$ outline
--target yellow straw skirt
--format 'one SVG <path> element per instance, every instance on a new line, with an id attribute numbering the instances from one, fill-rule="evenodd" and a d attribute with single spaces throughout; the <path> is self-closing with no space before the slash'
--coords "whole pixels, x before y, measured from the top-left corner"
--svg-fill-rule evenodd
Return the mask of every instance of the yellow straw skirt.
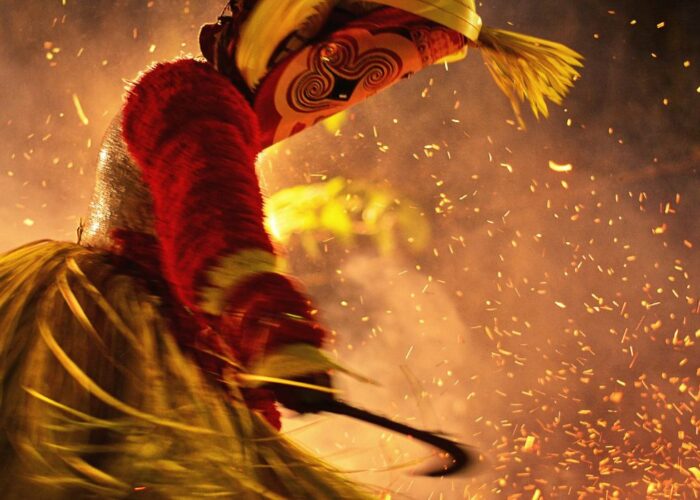
<path id="1" fill-rule="evenodd" d="M 161 311 L 161 299 L 107 253 L 68 243 L 41 240 L 0 256 L 0 490 L 3 498 L 190 498 L 211 497 L 245 499 L 254 498 L 367 498 L 367 494 L 318 460 L 302 452 L 204 374 L 178 346 Z"/>

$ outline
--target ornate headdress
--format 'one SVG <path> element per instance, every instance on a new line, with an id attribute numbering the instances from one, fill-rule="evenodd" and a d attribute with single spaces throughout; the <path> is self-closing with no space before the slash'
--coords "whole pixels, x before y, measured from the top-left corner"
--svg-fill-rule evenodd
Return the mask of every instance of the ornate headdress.
<path id="1" fill-rule="evenodd" d="M 486 65 L 497 84 L 509 99 L 519 122 L 523 125 L 519 105 L 527 99 L 535 116 L 548 116 L 547 100 L 559 105 L 579 74 L 576 68 L 581 67 L 582 56 L 562 44 L 518 33 L 483 26 L 473 0 L 234 0 L 228 3 L 232 16 L 220 18 L 219 31 L 209 30 L 206 36 L 216 36 L 215 50 L 203 53 L 222 73 L 229 75 L 235 73 L 248 89 L 254 89 L 280 55 L 281 45 L 283 54 L 300 50 L 323 29 L 332 11 L 337 8 L 360 15 L 381 6 L 395 7 L 451 29 L 463 35 L 468 41 L 468 45 L 480 49 Z M 466 55 L 466 48 L 449 58 L 450 62 L 462 58 Z"/>

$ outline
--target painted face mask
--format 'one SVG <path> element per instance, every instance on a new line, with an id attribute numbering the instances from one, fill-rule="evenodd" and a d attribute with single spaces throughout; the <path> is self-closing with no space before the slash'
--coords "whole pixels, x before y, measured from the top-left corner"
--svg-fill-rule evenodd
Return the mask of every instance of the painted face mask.
<path id="1" fill-rule="evenodd" d="M 327 25 L 339 27 L 315 43 L 306 46 L 271 69 L 255 92 L 254 107 L 260 121 L 264 144 L 275 143 L 360 102 L 447 55 L 459 52 L 466 46 L 466 39 L 458 33 L 424 19 L 402 11 L 380 9 L 339 26 L 342 17 L 333 14 Z"/>

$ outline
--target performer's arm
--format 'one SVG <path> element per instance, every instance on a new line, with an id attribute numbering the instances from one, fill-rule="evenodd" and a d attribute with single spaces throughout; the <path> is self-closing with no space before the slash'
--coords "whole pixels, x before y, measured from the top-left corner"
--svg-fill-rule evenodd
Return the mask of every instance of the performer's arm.
<path id="1" fill-rule="evenodd" d="M 257 118 L 247 102 L 231 83 L 208 64 L 191 60 L 160 64 L 145 74 L 130 92 L 123 112 L 123 134 L 130 152 L 138 164 L 153 197 L 156 233 L 159 241 L 165 276 L 179 300 L 199 317 L 229 336 L 226 340 L 233 346 L 240 361 L 245 362 L 281 344 L 299 342 L 321 346 L 325 331 L 316 324 L 308 299 L 290 279 L 278 272 L 272 244 L 263 224 L 262 200 L 254 165 L 260 146 Z M 263 398 L 264 410 L 271 411 L 269 398 Z M 273 413 L 270 420 L 279 423 Z"/>
<path id="2" fill-rule="evenodd" d="M 222 258 L 232 255 L 248 255 L 248 263 L 263 268 L 271 267 L 274 261 L 271 242 L 262 225 L 262 201 L 254 168 L 255 158 L 260 149 L 257 121 L 246 102 L 228 81 L 206 64 L 190 60 L 183 60 L 172 63 L 160 64 L 145 74 L 130 92 L 123 113 L 123 134 L 130 152 L 137 162 L 153 196 L 156 230 L 162 249 L 166 277 L 183 303 L 193 310 L 219 314 L 222 307 L 221 297 L 214 298 L 208 289 L 213 283 L 206 273 L 217 268 Z"/>

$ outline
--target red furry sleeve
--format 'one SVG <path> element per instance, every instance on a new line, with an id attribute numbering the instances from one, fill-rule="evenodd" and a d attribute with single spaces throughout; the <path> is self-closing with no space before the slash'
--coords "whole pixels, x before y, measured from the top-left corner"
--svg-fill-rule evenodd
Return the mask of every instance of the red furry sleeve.
<path id="1" fill-rule="evenodd" d="M 325 331 L 316 324 L 308 299 L 289 279 L 275 271 L 273 247 L 263 225 L 263 204 L 255 169 L 255 157 L 261 149 L 257 118 L 239 91 L 224 77 L 207 64 L 192 59 L 157 65 L 142 77 L 129 93 L 123 114 L 123 135 L 131 154 L 139 166 L 153 197 L 156 230 L 165 277 L 178 299 L 225 337 L 243 363 L 284 343 L 305 342 L 320 347 Z M 271 391 L 261 389 L 244 394 L 250 406 L 261 411 L 272 424 L 279 427 L 279 415 L 274 406 Z"/>
<path id="2" fill-rule="evenodd" d="M 172 63 L 159 64 L 143 76 L 130 92 L 123 112 L 123 133 L 130 152 L 140 167 L 153 196 L 157 234 L 161 245 L 163 262 L 167 279 L 182 302 L 195 311 L 201 308 L 198 293 L 207 285 L 205 270 L 215 265 L 217 258 L 246 249 L 256 249 L 272 253 L 272 245 L 263 225 L 262 199 L 254 166 L 260 147 L 257 119 L 250 107 L 234 86 L 207 64 L 191 60 L 182 60 Z"/>
<path id="3" fill-rule="evenodd" d="M 255 169 L 255 158 L 260 149 L 257 119 L 248 103 L 231 83 L 207 64 L 190 59 L 159 65 L 144 75 L 130 91 L 123 113 L 123 134 L 130 152 L 140 167 L 153 196 L 156 231 L 162 253 L 161 257 L 167 280 L 180 300 L 193 311 L 221 315 L 227 311 L 257 317 L 282 318 L 265 343 L 266 350 L 281 343 L 303 341 L 319 346 L 324 335 L 320 328 L 307 328 L 305 323 L 296 324 L 285 318 L 296 316 L 311 320 L 312 312 L 308 300 L 290 280 L 275 272 L 273 247 L 263 225 L 263 204 Z M 257 350 L 247 346 L 247 332 L 256 328 L 238 324 L 242 352 Z"/>

